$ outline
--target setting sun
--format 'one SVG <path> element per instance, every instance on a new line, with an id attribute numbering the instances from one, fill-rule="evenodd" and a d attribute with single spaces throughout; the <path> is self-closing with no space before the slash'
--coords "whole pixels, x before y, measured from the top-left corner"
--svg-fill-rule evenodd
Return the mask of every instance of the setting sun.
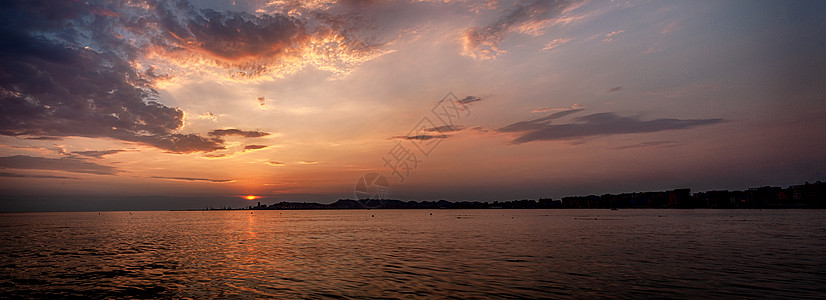
<path id="1" fill-rule="evenodd" d="M 254 200 L 258 198 L 258 196 L 252 195 L 248 195 L 244 197 L 245 199 L 250 200 Z"/>

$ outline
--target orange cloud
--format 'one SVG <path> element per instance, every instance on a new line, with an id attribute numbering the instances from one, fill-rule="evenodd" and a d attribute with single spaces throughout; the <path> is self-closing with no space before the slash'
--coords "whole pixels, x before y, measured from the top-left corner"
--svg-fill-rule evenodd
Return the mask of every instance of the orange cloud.
<path id="1" fill-rule="evenodd" d="M 306 6 L 301 6 L 302 13 L 278 13 L 254 15 L 236 12 L 196 11 L 193 7 L 156 9 L 154 25 L 146 26 L 151 34 L 160 37 L 145 47 L 144 55 L 140 60 L 174 74 L 183 75 L 198 74 L 208 77 L 222 77 L 227 80 L 248 79 L 263 77 L 283 77 L 309 66 L 339 74 L 346 74 L 359 64 L 389 52 L 380 48 L 383 44 L 375 42 L 368 36 L 352 33 L 361 30 L 361 20 L 351 16 L 308 12 Z"/>
<path id="2" fill-rule="evenodd" d="M 572 38 L 558 38 L 551 41 L 547 44 L 545 46 L 542 50 L 548 51 L 558 47 L 572 40 L 570 39 Z"/>
<path id="3" fill-rule="evenodd" d="M 550 26 L 567 22 L 563 15 L 569 12 L 579 5 L 570 1 L 535 1 L 524 5 L 518 4 L 504 16 L 488 26 L 471 28 L 464 32 L 461 38 L 463 46 L 463 50 L 461 54 L 479 60 L 490 60 L 501 54 L 506 53 L 499 46 L 509 32 L 513 32 L 537 36 L 544 34 L 544 29 Z"/>

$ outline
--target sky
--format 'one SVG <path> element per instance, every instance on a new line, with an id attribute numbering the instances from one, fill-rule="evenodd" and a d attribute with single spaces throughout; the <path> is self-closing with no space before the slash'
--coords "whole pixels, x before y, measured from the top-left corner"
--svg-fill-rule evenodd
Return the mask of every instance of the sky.
<path id="1" fill-rule="evenodd" d="M 222 1 L 25 1 L 0 3 L 0 211 L 177 209 L 268 204 L 284 201 L 330 203 L 342 199 L 376 195 L 403 200 L 493 201 L 690 188 L 694 191 L 794 185 L 826 179 L 826 7 L 824 1 L 335 1 Z"/>

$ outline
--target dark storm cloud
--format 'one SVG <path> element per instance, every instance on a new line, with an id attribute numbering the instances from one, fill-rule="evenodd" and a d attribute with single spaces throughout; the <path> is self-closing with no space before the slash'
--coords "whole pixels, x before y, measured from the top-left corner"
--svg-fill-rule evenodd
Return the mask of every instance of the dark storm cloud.
<path id="1" fill-rule="evenodd" d="M 246 131 L 238 129 L 231 128 L 227 129 L 219 129 L 211 131 L 208 134 L 211 136 L 221 137 L 226 136 L 240 136 L 249 138 L 253 138 L 266 136 L 270 135 L 270 133 L 258 131 Z"/>
<path id="2" fill-rule="evenodd" d="M 90 157 L 97 158 L 101 158 L 104 156 L 118 153 L 128 151 L 126 150 L 104 150 L 100 151 L 79 151 L 71 152 L 72 155 L 77 155 Z"/>
<path id="3" fill-rule="evenodd" d="M 113 175 L 119 172 L 117 169 L 112 167 L 92 163 L 78 158 L 68 157 L 56 159 L 52 158 L 34 157 L 23 155 L 0 157 L 0 167 L 20 169 L 49 170 L 54 170 L 78 173 L 83 173 L 101 175 Z"/>
<path id="4" fill-rule="evenodd" d="M 559 16 L 563 11 L 573 3 L 573 1 L 561 0 L 538 0 L 525 3 L 517 2 L 511 10 L 495 22 L 485 27 L 475 27 L 468 30 L 464 33 L 464 50 L 463 54 L 479 59 L 493 59 L 500 51 L 498 45 L 510 31 L 519 31 L 522 26 L 540 22 Z"/>
<path id="5" fill-rule="evenodd" d="M 206 182 L 221 183 L 225 183 L 234 181 L 235 180 L 225 179 L 214 179 L 202 178 L 180 177 L 173 177 L 157 176 L 153 176 L 149 178 L 162 179 L 172 180 L 191 181 L 201 181 Z"/>
<path id="6" fill-rule="evenodd" d="M 24 178 L 28 178 L 49 179 L 65 179 L 78 180 L 79 178 L 63 176 L 41 175 L 16 174 L 14 173 L 0 172 L 0 177 Z"/>
<path id="7" fill-rule="evenodd" d="M 512 143 L 519 144 L 533 141 L 575 139 L 592 136 L 637 133 L 646 133 L 670 130 L 686 129 L 698 126 L 715 124 L 725 121 L 721 119 L 658 119 L 646 121 L 641 120 L 637 117 L 623 117 L 611 112 L 593 114 L 577 118 L 571 123 L 556 125 L 549 124 L 553 120 L 582 109 L 559 112 L 539 119 L 511 124 L 497 130 L 501 132 L 522 132 L 522 135 L 513 140 Z"/>

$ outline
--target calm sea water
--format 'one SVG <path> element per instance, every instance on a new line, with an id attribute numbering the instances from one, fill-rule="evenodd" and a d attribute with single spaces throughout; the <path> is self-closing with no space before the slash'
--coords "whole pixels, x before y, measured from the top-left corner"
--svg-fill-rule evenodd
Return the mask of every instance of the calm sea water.
<path id="1" fill-rule="evenodd" d="M 826 298 L 826 210 L 350 210 L 338 211 L 254 211 L 158 212 L 0 213 L 0 297 L 169 298 L 395 298 L 701 298 Z"/>

